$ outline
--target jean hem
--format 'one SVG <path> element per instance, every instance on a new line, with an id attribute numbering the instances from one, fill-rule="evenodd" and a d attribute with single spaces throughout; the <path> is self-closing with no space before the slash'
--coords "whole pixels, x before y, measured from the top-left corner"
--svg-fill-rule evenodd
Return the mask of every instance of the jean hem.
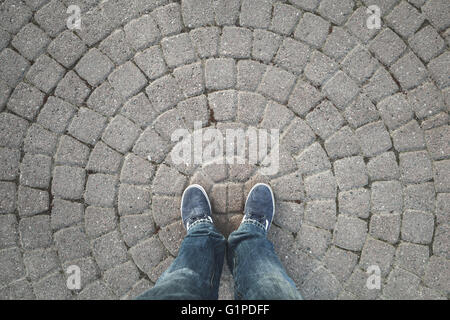
<path id="1" fill-rule="evenodd" d="M 251 224 L 256 226 L 263 230 L 264 234 L 265 233 L 266 235 L 267 231 L 264 225 L 258 221 L 253 219 L 247 219 L 243 218 L 245 219 L 241 222 L 241 225 L 247 224 Z"/>

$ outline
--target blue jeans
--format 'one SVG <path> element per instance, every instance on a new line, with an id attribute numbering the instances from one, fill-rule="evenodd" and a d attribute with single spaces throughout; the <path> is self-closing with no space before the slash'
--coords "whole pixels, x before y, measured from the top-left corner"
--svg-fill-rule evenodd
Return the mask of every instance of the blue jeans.
<path id="1" fill-rule="evenodd" d="M 235 281 L 235 299 L 251 300 L 256 299 L 302 299 L 294 283 L 287 274 L 275 252 L 272 243 L 267 239 L 266 232 L 257 222 L 248 221 L 243 223 L 237 230 L 230 234 L 228 241 L 228 249 L 226 240 L 216 229 L 212 223 L 199 221 L 191 226 L 181 246 L 177 257 L 170 266 L 160 277 L 153 288 L 140 295 L 137 299 L 142 300 L 150 299 L 207 300 L 218 299 L 219 284 L 226 250 L 228 265 Z"/>

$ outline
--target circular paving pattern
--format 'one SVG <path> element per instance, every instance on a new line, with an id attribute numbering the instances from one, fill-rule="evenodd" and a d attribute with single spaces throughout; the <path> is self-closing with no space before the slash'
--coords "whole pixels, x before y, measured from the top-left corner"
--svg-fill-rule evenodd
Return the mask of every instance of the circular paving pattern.
<path id="1" fill-rule="evenodd" d="M 447 115 L 450 109 L 450 3 L 446 0 L 343 0 L 274 1 L 238 0 L 134 1 L 124 0 L 4 0 L 0 5 L 0 299 L 58 299 L 131 298 L 151 287 L 176 256 L 185 233 L 179 217 L 180 194 L 189 183 L 202 183 L 213 201 L 215 224 L 226 236 L 240 223 L 245 196 L 254 183 L 265 180 L 274 188 L 277 202 L 276 218 L 269 234 L 285 267 L 306 299 L 447 299 L 450 289 L 449 219 L 450 205 L 450 133 Z M 230 128 L 280 129 L 280 170 L 273 176 L 263 176 L 259 165 L 175 165 L 171 158 L 171 133 L 178 128 L 194 129 L 194 121 L 200 121 L 203 127 L 225 131 Z M 81 6 L 82 30 L 67 30 L 66 23 L 70 3 Z M 73 264 L 81 268 L 81 290 L 68 290 L 65 271 Z M 367 29 L 367 6 L 378 5 L 382 13 L 381 29 Z M 381 289 L 368 290 L 366 268 L 377 265 L 381 274 Z M 220 298 L 232 298 L 233 283 L 229 271 L 225 268 L 220 290 Z"/>

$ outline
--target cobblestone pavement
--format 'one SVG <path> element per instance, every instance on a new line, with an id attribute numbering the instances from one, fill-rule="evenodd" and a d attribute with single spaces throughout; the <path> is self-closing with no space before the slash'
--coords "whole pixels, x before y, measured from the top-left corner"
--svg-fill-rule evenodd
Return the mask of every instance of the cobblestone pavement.
<path id="1" fill-rule="evenodd" d="M 450 133 L 448 115 L 450 108 L 450 2 L 446 0 L 303 0 L 278 1 L 262 0 L 188 0 L 175 3 L 167 0 L 4 0 L 0 7 L 0 298 L 36 299 L 129 299 L 151 287 L 175 257 L 185 232 L 179 218 L 180 194 L 189 183 L 200 182 L 212 197 L 215 224 L 226 235 L 239 224 L 246 192 L 257 181 L 269 181 L 277 196 L 277 214 L 269 235 L 285 267 L 306 299 L 447 299 L 450 289 Z M 192 130 L 195 119 L 212 128 L 277 128 L 281 130 L 280 170 L 275 176 L 261 176 L 256 166 L 177 166 L 169 158 L 171 131 L 182 126 Z M 82 289 L 68 290 L 64 270 L 72 264 L 81 267 Z M 66 28 L 67 6 L 73 4 L 81 6 L 82 31 Z M 382 29 L 368 29 L 366 6 L 379 5 L 382 16 Z M 381 289 L 367 289 L 367 267 L 377 264 L 381 271 Z M 220 290 L 220 298 L 232 298 L 233 280 L 226 268 Z"/>

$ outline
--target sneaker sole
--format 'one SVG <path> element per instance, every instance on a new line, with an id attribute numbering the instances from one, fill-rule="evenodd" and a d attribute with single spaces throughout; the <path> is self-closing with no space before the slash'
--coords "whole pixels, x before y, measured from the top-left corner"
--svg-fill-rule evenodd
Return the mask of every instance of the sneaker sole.
<path id="1" fill-rule="evenodd" d="M 254 188 L 255 188 L 258 186 L 266 186 L 270 191 L 272 199 L 273 205 L 273 207 L 272 218 L 269 223 L 269 228 L 265 231 L 268 231 L 269 230 L 273 220 L 275 213 L 275 201 L 274 194 L 272 189 L 268 184 L 262 183 L 256 183 L 251 189 L 247 196 L 245 204 L 246 205 L 248 199 L 250 195 Z M 245 216 L 245 207 L 244 208 L 244 218 Z"/>
<path id="2" fill-rule="evenodd" d="M 211 214 L 212 214 L 212 211 L 210 201 L 208 196 L 206 192 L 203 187 L 197 184 L 191 184 L 193 185 L 189 185 L 184 191 L 182 195 L 180 207 L 180 215 L 182 220 L 182 206 L 184 198 L 186 191 L 190 189 L 191 188 L 195 188 L 193 187 L 200 189 L 206 198 L 208 203 Z"/>

